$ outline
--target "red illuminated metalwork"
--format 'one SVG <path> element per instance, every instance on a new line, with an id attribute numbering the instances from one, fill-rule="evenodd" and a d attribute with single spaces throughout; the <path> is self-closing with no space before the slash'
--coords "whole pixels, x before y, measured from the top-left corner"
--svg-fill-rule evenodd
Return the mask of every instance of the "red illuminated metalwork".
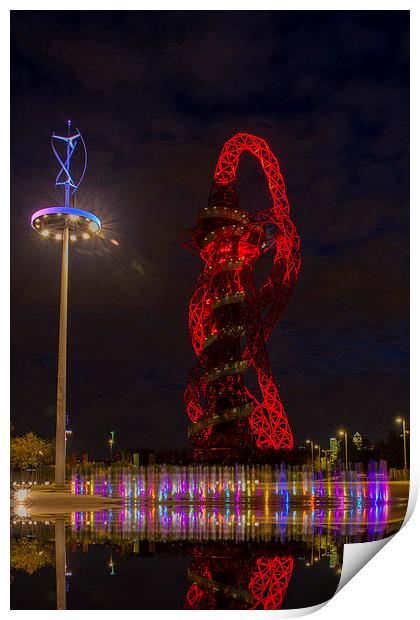
<path id="1" fill-rule="evenodd" d="M 195 610 L 200 608 L 200 604 L 203 598 L 204 594 L 203 589 L 199 587 L 195 582 L 190 587 L 187 593 L 186 598 L 186 602 L 185 607 L 188 609 Z"/>
<path id="2" fill-rule="evenodd" d="M 191 232 L 192 240 L 186 245 L 200 256 L 205 264 L 196 284 L 189 306 L 189 327 L 192 343 L 198 359 L 190 374 L 185 396 L 186 408 L 190 421 L 189 436 L 194 446 L 194 457 L 203 458 L 236 456 L 255 449 L 293 449 L 293 435 L 272 374 L 266 347 L 266 342 L 282 315 L 295 286 L 300 266 L 300 240 L 289 214 L 289 204 L 278 162 L 264 139 L 240 132 L 225 143 L 216 168 L 208 206 L 200 211 L 197 225 Z M 271 208 L 250 213 L 241 210 L 235 186 L 237 165 L 243 151 L 248 151 L 258 159 L 265 174 L 272 200 Z M 271 271 L 260 288 L 255 285 L 254 272 L 257 260 L 270 251 L 274 254 Z M 248 369 L 255 372 L 260 390 L 258 398 L 245 386 L 244 374 Z"/>
<path id="3" fill-rule="evenodd" d="M 190 581 L 194 580 L 190 586 L 186 596 L 185 608 L 193 610 L 196 609 L 216 609 L 216 600 L 214 590 L 211 586 L 213 581 L 206 555 L 196 549 L 194 553 L 198 555 L 193 561 L 192 566 L 188 573 Z"/>
<path id="4" fill-rule="evenodd" d="M 186 595 L 185 604 L 186 609 L 218 609 L 222 608 L 239 609 L 280 609 L 287 591 L 294 567 L 294 561 L 292 556 L 263 556 L 256 559 L 252 553 L 246 557 L 240 556 L 233 551 L 210 546 L 209 550 L 195 549 L 191 567 L 188 572 L 188 577 L 191 584 Z"/>
<path id="5" fill-rule="evenodd" d="M 274 556 L 276 557 L 266 557 L 258 559 L 256 569 L 251 578 L 249 585 L 249 589 L 253 598 L 252 609 L 279 609 L 282 605 L 284 597 L 288 587 L 293 569 L 294 560 L 292 556 L 284 557 Z"/>

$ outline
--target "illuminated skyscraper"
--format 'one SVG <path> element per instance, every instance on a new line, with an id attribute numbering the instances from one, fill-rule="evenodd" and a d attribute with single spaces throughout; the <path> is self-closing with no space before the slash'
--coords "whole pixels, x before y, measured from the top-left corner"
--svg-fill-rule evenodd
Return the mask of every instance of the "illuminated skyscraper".
<path id="1" fill-rule="evenodd" d="M 363 443 L 361 434 L 357 432 L 353 435 L 352 442 L 354 446 L 357 451 L 361 451 Z"/>
<path id="2" fill-rule="evenodd" d="M 331 461 L 334 462 L 337 460 L 338 453 L 340 446 L 340 440 L 335 437 L 331 437 L 330 440 L 330 447 Z"/>

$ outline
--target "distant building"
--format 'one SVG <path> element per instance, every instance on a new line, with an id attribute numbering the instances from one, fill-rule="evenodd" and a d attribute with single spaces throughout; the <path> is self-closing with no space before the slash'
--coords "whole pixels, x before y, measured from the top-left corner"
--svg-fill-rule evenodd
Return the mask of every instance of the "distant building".
<path id="1" fill-rule="evenodd" d="M 155 464 L 155 453 L 153 449 L 147 448 L 135 448 L 129 455 L 127 452 L 127 460 L 132 462 L 136 466 L 144 466 L 151 465 Z"/>
<path id="2" fill-rule="evenodd" d="M 330 552 L 329 557 L 329 567 L 332 568 L 336 568 L 339 564 L 338 552 L 337 547 L 335 544 L 331 544 Z"/>
<path id="3" fill-rule="evenodd" d="M 329 460 L 330 466 L 334 466 L 337 461 L 340 448 L 341 445 L 340 440 L 335 437 L 331 437 L 329 441 L 329 450 L 328 452 L 329 456 Z"/>
<path id="4" fill-rule="evenodd" d="M 332 458 L 336 459 L 339 451 L 340 445 L 340 440 L 335 437 L 331 437 L 330 440 L 330 451 Z"/>
<path id="5" fill-rule="evenodd" d="M 352 441 L 354 446 L 357 451 L 361 451 L 363 446 L 362 435 L 361 437 L 360 433 L 356 432 L 353 436 Z"/>

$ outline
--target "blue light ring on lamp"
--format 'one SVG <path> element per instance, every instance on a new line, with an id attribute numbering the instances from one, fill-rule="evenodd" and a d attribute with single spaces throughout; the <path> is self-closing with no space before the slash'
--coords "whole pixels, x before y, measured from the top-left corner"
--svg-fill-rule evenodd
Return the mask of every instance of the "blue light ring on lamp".
<path id="1" fill-rule="evenodd" d="M 82 209 L 67 207 L 57 206 L 47 207 L 48 208 L 41 209 L 32 214 L 31 219 L 31 225 L 33 229 L 39 232 L 34 224 L 37 219 L 41 218 L 46 215 L 51 215 L 66 214 L 70 216 L 81 217 L 86 219 L 96 224 L 99 228 L 93 233 L 96 234 L 101 230 L 101 222 L 99 218 L 95 215 L 89 212 Z"/>

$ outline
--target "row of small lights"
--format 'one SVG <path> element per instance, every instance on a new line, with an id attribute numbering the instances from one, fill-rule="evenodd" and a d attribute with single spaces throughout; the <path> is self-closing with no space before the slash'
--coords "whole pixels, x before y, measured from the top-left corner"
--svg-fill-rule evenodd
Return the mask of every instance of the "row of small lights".
<path id="1" fill-rule="evenodd" d="M 49 237 L 51 233 L 47 230 L 42 230 L 41 235 L 45 237 Z M 86 240 L 90 238 L 90 235 L 87 233 L 83 233 L 80 237 Z M 57 241 L 62 239 L 62 235 L 61 233 L 57 233 L 54 237 Z M 70 240 L 74 242 L 75 241 L 77 240 L 77 236 L 75 235 L 70 235 Z"/>
<path id="2" fill-rule="evenodd" d="M 90 230 L 94 233 L 97 231 L 98 227 L 95 222 L 91 222 L 89 226 Z M 46 237 L 50 237 L 50 232 L 47 228 L 41 232 L 42 236 Z M 69 220 L 73 222 L 77 222 L 80 216 L 70 215 Z M 90 238 L 90 236 L 87 232 L 83 232 L 81 236 L 82 239 L 86 240 Z M 38 217 L 35 221 L 35 226 L 38 230 L 40 227 L 40 221 Z M 62 234 L 58 232 L 55 236 L 55 240 L 62 240 Z M 73 234 L 70 236 L 70 240 L 74 242 L 77 240 L 77 236 Z M 43 219 L 47 219 L 49 217 L 48 214 L 42 215 Z M 62 213 L 54 214 L 61 218 Z M 90 221 L 89 218 L 83 218 L 88 222 Z"/>
<path id="3" fill-rule="evenodd" d="M 245 295 L 245 291 L 241 289 L 241 291 L 232 292 L 227 294 L 220 297 L 216 294 L 213 299 L 211 298 L 207 299 L 206 301 L 206 305 L 207 305 L 217 300 L 228 300 L 234 298 L 241 297 L 241 298 Z"/>

